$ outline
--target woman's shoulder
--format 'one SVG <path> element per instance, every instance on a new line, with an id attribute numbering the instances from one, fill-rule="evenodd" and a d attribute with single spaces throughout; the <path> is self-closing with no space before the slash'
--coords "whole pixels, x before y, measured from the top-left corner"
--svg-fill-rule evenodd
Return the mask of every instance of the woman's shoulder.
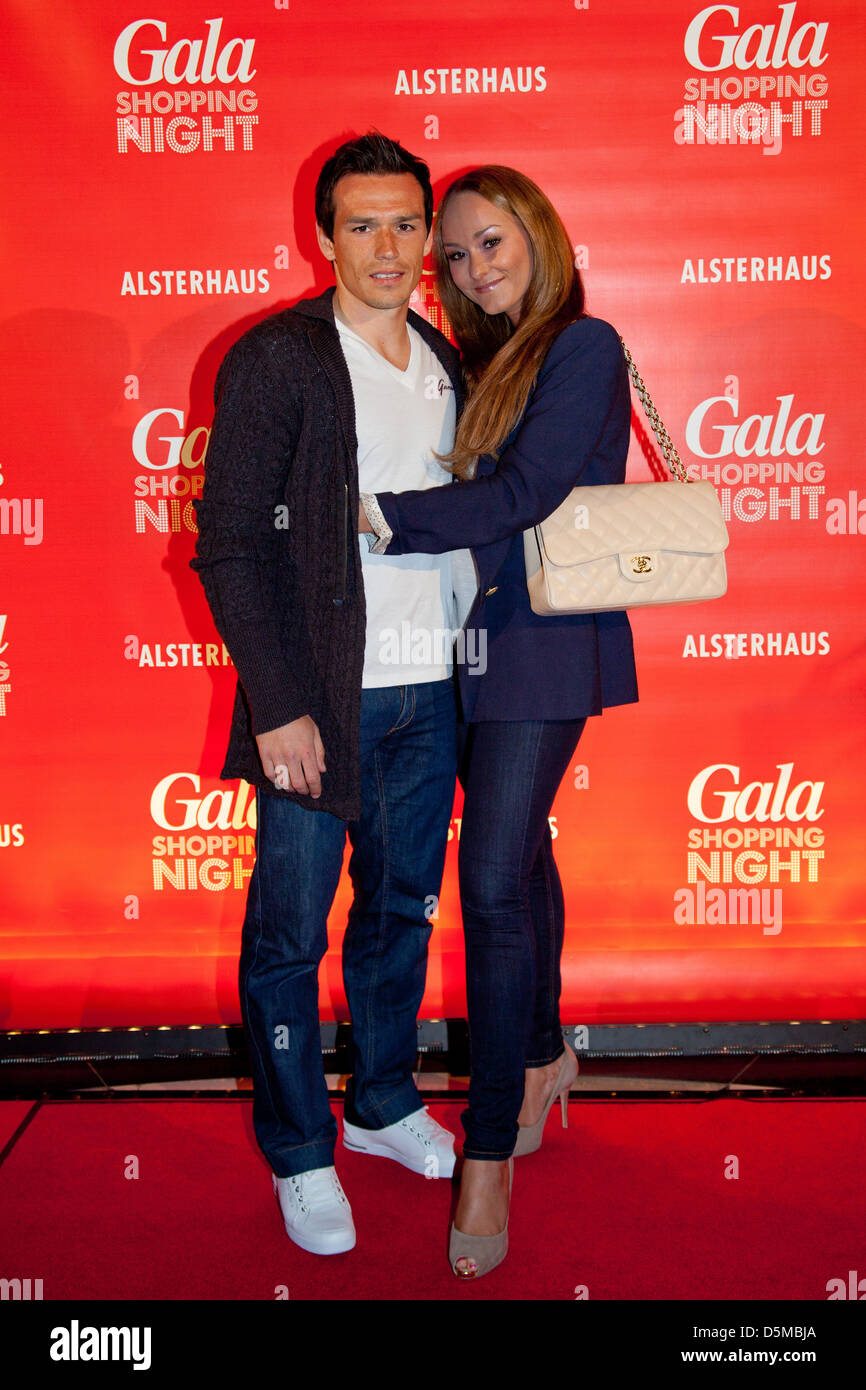
<path id="1" fill-rule="evenodd" d="M 622 355 L 622 344 L 619 333 L 610 323 L 605 320 L 587 315 L 575 320 L 562 329 L 555 339 L 551 347 L 551 352 L 558 350 L 564 352 L 599 349 L 616 352 Z"/>
<path id="2" fill-rule="evenodd" d="M 544 376 L 555 370 L 570 367 L 580 371 L 597 370 L 605 374 L 626 367 L 622 341 L 618 332 L 611 324 L 603 319 L 585 316 L 570 323 L 558 333 L 545 356 L 539 376 Z"/>

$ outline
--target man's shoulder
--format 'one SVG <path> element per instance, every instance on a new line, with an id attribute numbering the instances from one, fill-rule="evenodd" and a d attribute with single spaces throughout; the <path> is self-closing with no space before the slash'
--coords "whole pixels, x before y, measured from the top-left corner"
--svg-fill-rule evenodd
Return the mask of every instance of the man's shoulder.
<path id="1" fill-rule="evenodd" d="M 329 328 L 328 320 L 324 315 L 315 311 L 324 307 L 326 296 L 300 300 L 296 305 L 276 311 L 261 320 L 245 331 L 235 342 L 231 351 L 259 353 L 294 345 L 303 345 L 311 327 Z"/>
<path id="2" fill-rule="evenodd" d="M 214 393 L 215 402 L 221 402 L 230 383 L 245 390 L 251 382 L 258 381 L 264 393 L 275 393 L 284 399 L 295 398 L 303 383 L 311 383 L 317 376 L 316 360 L 322 356 L 321 337 L 337 339 L 330 310 L 330 296 L 326 294 L 313 299 L 302 300 L 293 306 L 274 311 L 245 330 L 226 351 L 217 374 Z M 329 342 L 326 351 L 334 350 Z"/>

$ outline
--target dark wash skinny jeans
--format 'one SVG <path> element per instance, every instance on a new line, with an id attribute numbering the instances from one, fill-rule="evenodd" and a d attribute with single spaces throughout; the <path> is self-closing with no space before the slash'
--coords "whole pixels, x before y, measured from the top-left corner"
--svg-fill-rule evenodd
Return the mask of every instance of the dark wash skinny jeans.
<path id="1" fill-rule="evenodd" d="M 559 1013 L 560 963 L 564 933 L 564 900 L 553 852 L 548 816 L 557 790 L 577 746 L 586 720 L 560 721 L 488 721 L 458 725 L 458 773 L 465 795 L 459 850 L 460 891 L 466 947 L 467 997 L 471 1052 L 469 1103 L 462 1116 L 465 1134 L 464 1155 L 472 1159 L 503 1160 L 509 1157 L 516 1141 L 527 1068 L 540 1067 L 560 1057 L 564 1049 Z"/>
<path id="2" fill-rule="evenodd" d="M 333 1164 L 337 1129 L 325 1086 L 319 1033 L 318 968 L 327 947 L 326 923 L 340 877 L 347 832 L 352 849 L 349 866 L 355 894 L 342 947 L 343 978 L 352 1021 L 352 1076 L 346 1094 L 344 1115 L 349 1122 L 372 1130 L 394 1124 L 423 1107 L 413 1079 L 417 1053 L 416 1019 L 425 986 L 430 906 L 440 890 L 456 774 L 456 702 L 452 680 L 363 690 L 361 710 L 361 819 L 348 823 L 331 814 L 306 809 L 289 798 L 258 792 L 257 858 L 249 887 L 240 961 L 240 995 L 252 1066 L 254 1089 L 253 1122 L 257 1140 L 276 1176 L 285 1177 Z"/>

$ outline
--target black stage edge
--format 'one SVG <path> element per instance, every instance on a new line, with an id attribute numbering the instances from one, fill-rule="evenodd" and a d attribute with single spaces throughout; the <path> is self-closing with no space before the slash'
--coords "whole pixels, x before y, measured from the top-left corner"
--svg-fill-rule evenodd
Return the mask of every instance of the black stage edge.
<path id="1" fill-rule="evenodd" d="M 582 1077 L 598 1079 L 597 1091 L 614 1095 L 621 1080 L 658 1079 L 656 1090 L 642 1086 L 641 1095 L 674 1094 L 684 1081 L 819 1095 L 866 1095 L 866 1019 L 751 1022 L 643 1024 L 567 1024 L 564 1032 L 580 1058 Z M 0 1032 L 0 1097 L 7 1099 L 106 1093 L 115 1087 L 147 1084 L 153 1096 L 160 1081 L 172 1084 L 169 1095 L 178 1096 L 178 1082 L 189 1082 L 184 1094 L 200 1092 L 197 1082 L 249 1078 L 250 1068 L 242 1028 L 234 1024 Z M 431 1089 L 429 1095 L 461 1093 L 470 1067 L 466 1020 L 420 1020 L 417 1026 L 421 1094 L 425 1072 L 443 1073 L 453 1078 L 447 1090 Z M 320 1025 L 323 1059 L 327 1073 L 341 1075 L 348 1071 L 351 1024 L 327 1023 Z M 249 1091 L 233 1087 L 224 1093 L 242 1098 Z"/>

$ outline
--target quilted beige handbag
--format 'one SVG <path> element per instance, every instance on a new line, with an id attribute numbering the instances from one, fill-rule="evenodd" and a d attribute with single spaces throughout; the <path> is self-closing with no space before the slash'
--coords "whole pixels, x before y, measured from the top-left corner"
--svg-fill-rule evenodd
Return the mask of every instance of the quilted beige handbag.
<path id="1" fill-rule="evenodd" d="M 724 595 L 727 586 L 725 554 L 729 539 L 716 491 L 709 481 L 689 482 L 683 463 L 653 404 L 627 347 L 622 343 L 629 371 L 674 481 L 576 487 L 546 520 L 524 532 L 525 563 L 531 608 L 544 615 L 621 610 L 641 605 L 704 601 Z"/>

